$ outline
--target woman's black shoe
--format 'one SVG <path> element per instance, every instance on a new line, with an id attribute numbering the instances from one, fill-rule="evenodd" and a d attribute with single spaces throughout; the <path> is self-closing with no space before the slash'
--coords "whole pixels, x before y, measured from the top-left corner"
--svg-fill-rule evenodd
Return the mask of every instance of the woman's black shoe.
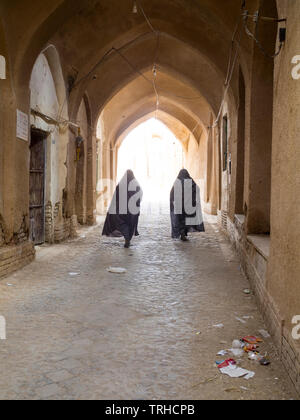
<path id="1" fill-rule="evenodd" d="M 124 246 L 125 248 L 129 248 L 130 246 L 130 241 L 129 240 L 125 240 L 125 245 Z"/>

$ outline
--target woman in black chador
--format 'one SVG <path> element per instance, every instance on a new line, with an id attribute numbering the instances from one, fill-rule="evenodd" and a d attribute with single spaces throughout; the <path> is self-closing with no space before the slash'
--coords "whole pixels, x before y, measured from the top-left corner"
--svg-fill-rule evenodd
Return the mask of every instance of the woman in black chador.
<path id="1" fill-rule="evenodd" d="M 123 236 L 125 239 L 125 248 L 129 248 L 133 236 L 138 236 L 138 223 L 140 212 L 140 205 L 142 197 L 142 191 L 132 171 L 128 170 L 116 188 L 106 219 L 102 235 L 112 237 L 119 237 Z"/>
<path id="2" fill-rule="evenodd" d="M 180 172 L 171 191 L 170 198 L 170 207 L 172 230 L 172 238 L 181 238 L 182 241 L 187 241 L 188 232 L 205 232 L 201 207 L 200 189 L 191 177 L 186 169 L 180 170 Z"/>

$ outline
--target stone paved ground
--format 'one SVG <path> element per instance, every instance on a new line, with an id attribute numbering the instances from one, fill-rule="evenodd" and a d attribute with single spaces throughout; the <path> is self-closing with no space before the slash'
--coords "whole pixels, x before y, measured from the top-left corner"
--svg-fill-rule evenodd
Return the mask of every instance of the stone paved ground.
<path id="1" fill-rule="evenodd" d="M 207 223 L 207 233 L 193 236 L 189 244 L 171 240 L 169 236 L 169 219 L 165 216 L 153 219 L 143 218 L 140 229 L 141 237 L 134 241 L 134 246 L 129 250 L 123 249 L 123 241 L 100 238 L 100 226 L 88 230 L 77 240 L 60 245 L 39 248 L 35 262 L 10 277 L 0 281 L 0 314 L 7 318 L 7 341 L 0 341 L 0 399 L 285 399 L 298 398 L 275 352 L 271 339 L 266 340 L 262 348 L 271 355 L 272 363 L 268 368 L 246 360 L 242 360 L 242 366 L 254 370 L 257 374 L 252 380 L 233 379 L 221 375 L 215 365 L 217 352 L 229 346 L 233 339 L 258 332 L 264 325 L 256 307 L 254 298 L 246 296 L 242 291 L 248 286 L 239 269 L 238 261 L 226 240 L 218 231 L 217 225 Z M 120 266 L 128 269 L 125 275 L 110 274 L 105 269 L 110 266 Z M 221 330 L 212 326 L 220 323 L 225 325 Z M 80 273 L 71 277 L 71 272 Z M 241 318 L 245 323 L 238 321 L 236 317 Z"/>

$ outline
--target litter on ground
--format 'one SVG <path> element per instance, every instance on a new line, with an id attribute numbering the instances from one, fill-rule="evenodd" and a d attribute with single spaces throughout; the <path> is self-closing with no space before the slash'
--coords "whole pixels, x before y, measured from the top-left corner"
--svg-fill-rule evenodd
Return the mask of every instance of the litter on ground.
<path id="1" fill-rule="evenodd" d="M 230 349 L 230 352 L 236 357 L 240 357 L 244 355 L 244 350 L 242 349 L 241 349 L 234 348 Z"/>
<path id="2" fill-rule="evenodd" d="M 226 359 L 228 360 L 220 361 L 216 361 L 216 363 L 219 369 L 222 368 L 227 367 L 231 365 L 236 365 L 236 361 L 233 359 Z"/>
<path id="3" fill-rule="evenodd" d="M 252 361 L 259 361 L 260 358 L 259 354 L 253 352 L 249 352 L 248 355 L 248 359 Z"/>
<path id="4" fill-rule="evenodd" d="M 226 389 L 223 391 L 228 393 L 231 392 L 241 392 L 241 389 L 237 388 L 227 388 L 229 389 Z"/>
<path id="5" fill-rule="evenodd" d="M 262 329 L 263 330 L 259 330 L 259 333 L 265 338 L 270 338 L 271 336 L 267 331 Z"/>
<path id="6" fill-rule="evenodd" d="M 271 361 L 266 357 L 264 357 L 259 360 L 260 365 L 265 366 L 269 366 L 271 363 Z"/>
<path id="7" fill-rule="evenodd" d="M 262 343 L 262 340 L 261 339 L 254 336 L 247 336 L 242 339 L 242 340 L 247 343 L 250 344 L 257 344 Z"/>
<path id="8" fill-rule="evenodd" d="M 128 271 L 124 268 L 118 267 L 110 267 L 106 269 L 108 270 L 107 271 L 114 274 L 123 274 L 127 272 Z"/>
<path id="9" fill-rule="evenodd" d="M 253 352 L 257 350 L 259 346 L 254 344 L 248 344 L 243 347 L 245 348 L 243 348 L 246 353 L 251 352 Z"/>
<path id="10" fill-rule="evenodd" d="M 245 320 L 238 317 L 236 317 L 236 320 L 242 323 L 242 324 L 246 324 L 246 321 Z"/>
<path id="11" fill-rule="evenodd" d="M 244 347 L 244 343 L 242 341 L 238 340 L 234 340 L 232 344 L 232 348 L 237 349 L 242 349 Z"/>
<path id="12" fill-rule="evenodd" d="M 260 354 L 258 350 L 259 344 L 263 342 L 260 338 L 253 336 L 247 336 L 242 339 L 238 340 L 238 339 L 233 340 L 232 344 L 232 348 L 227 350 L 222 350 L 216 355 L 220 356 L 224 356 L 231 352 L 234 357 L 239 357 L 238 361 L 241 362 L 242 356 L 247 355 L 248 360 L 252 361 L 257 362 L 262 366 L 267 366 L 271 363 L 266 353 L 264 356 Z M 229 376 L 233 378 L 239 378 L 244 377 L 247 381 L 255 376 L 255 372 L 244 369 L 238 366 L 237 362 L 233 359 L 228 359 L 221 361 L 216 361 L 216 364 L 221 373 Z"/>
<path id="13" fill-rule="evenodd" d="M 229 376 L 232 378 L 239 378 L 244 377 L 244 379 L 248 380 L 254 377 L 255 376 L 255 372 L 250 371 L 239 367 L 235 364 L 233 364 L 229 363 L 228 366 L 220 367 L 219 365 L 219 369 L 221 373 Z"/>
<path id="14" fill-rule="evenodd" d="M 228 351 L 226 350 L 222 350 L 216 355 L 220 356 L 224 356 L 228 354 Z"/>

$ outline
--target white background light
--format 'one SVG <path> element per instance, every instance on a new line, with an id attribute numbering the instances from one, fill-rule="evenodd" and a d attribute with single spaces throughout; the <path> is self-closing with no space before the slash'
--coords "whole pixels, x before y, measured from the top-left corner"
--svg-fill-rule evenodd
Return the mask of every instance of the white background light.
<path id="1" fill-rule="evenodd" d="M 143 205 L 144 211 L 150 204 L 157 205 L 168 202 L 170 191 L 179 171 L 184 165 L 183 149 L 179 141 L 167 127 L 162 123 L 154 119 L 152 119 L 134 129 L 124 140 L 119 150 L 118 157 L 118 181 L 121 179 L 127 169 L 132 169 L 144 192 Z"/>

